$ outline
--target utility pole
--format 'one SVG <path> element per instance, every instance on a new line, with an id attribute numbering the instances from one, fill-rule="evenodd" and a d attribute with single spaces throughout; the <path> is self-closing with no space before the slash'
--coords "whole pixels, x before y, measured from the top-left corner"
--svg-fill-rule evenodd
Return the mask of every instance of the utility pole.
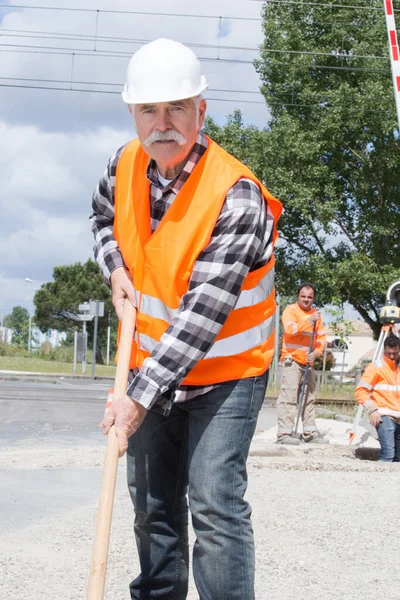
<path id="1" fill-rule="evenodd" d="M 280 321 L 280 297 L 277 291 L 276 293 L 276 303 L 275 322 L 275 326 L 274 349 L 274 368 L 276 372 L 275 376 L 277 380 L 277 371 L 279 363 L 279 343 Z"/>
<path id="2" fill-rule="evenodd" d="M 93 347 L 93 351 L 92 364 L 91 377 L 94 378 L 95 376 L 96 354 L 97 345 L 98 327 L 98 318 L 104 316 L 104 302 L 97 300 L 91 300 L 89 304 L 90 309 L 89 310 L 91 316 L 94 317 L 94 324 Z"/>
<path id="3" fill-rule="evenodd" d="M 110 355 L 110 334 L 111 330 L 110 323 L 110 310 L 108 313 L 108 319 L 107 338 L 107 347 L 106 360 L 106 364 L 109 365 Z"/>
<path id="4" fill-rule="evenodd" d="M 32 330 L 32 315 L 30 310 L 29 313 L 29 323 L 28 342 L 28 353 L 32 352 L 31 351 Z"/>
<path id="5" fill-rule="evenodd" d="M 386 19 L 386 23 L 388 35 L 390 59 L 396 107 L 398 124 L 400 134 L 400 58 L 395 19 L 393 7 L 393 0 L 384 0 L 384 6 Z"/>
<path id="6" fill-rule="evenodd" d="M 99 302 L 100 301 L 96 300 L 91 302 L 94 306 L 94 327 L 93 344 L 92 365 L 91 376 L 93 380 L 95 376 L 96 355 L 97 345 L 98 328 L 99 306 Z"/>
<path id="7" fill-rule="evenodd" d="M 82 374 L 86 374 L 87 358 L 87 338 L 86 321 L 83 321 L 83 338 L 82 359 Z"/>
<path id="8" fill-rule="evenodd" d="M 74 332 L 74 357 L 73 370 L 75 374 L 77 370 L 77 358 L 78 340 L 78 332 L 76 329 Z"/>

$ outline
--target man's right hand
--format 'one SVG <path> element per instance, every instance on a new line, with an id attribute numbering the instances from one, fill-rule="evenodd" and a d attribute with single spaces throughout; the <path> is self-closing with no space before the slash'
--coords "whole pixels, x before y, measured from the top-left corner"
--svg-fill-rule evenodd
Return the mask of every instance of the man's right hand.
<path id="1" fill-rule="evenodd" d="M 369 419 L 370 417 L 370 422 L 374 427 L 378 427 L 382 420 L 381 416 L 378 410 L 375 410 L 374 412 L 370 414 Z"/>
<path id="2" fill-rule="evenodd" d="M 118 319 L 122 321 L 124 302 L 127 297 L 132 305 L 136 307 L 136 302 L 133 284 L 132 283 L 132 278 L 128 270 L 124 267 L 117 267 L 111 274 L 110 283 L 111 281 L 112 300 Z"/>
<path id="3" fill-rule="evenodd" d="M 314 325 L 320 318 L 321 317 L 321 313 L 318 311 L 316 311 L 308 317 L 307 318 L 307 319 L 310 324 L 310 325 Z"/>

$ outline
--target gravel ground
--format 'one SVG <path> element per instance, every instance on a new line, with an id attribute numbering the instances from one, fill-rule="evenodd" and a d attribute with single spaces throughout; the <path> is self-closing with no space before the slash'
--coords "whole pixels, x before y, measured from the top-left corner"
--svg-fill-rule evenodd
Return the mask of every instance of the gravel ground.
<path id="1" fill-rule="evenodd" d="M 253 445 L 249 465 L 250 480 L 248 498 L 253 507 L 253 519 L 257 548 L 256 600 L 374 600 L 378 598 L 399 600 L 398 582 L 400 578 L 399 545 L 396 524 L 393 520 L 400 496 L 399 466 L 357 459 L 352 449 L 342 446 L 284 448 L 259 438 Z M 0 466 L 5 478 L 29 473 L 37 504 L 43 503 L 43 511 L 30 509 L 22 494 L 14 499 L 16 515 L 18 511 L 31 510 L 31 514 L 3 524 L 0 548 L 0 597 L 5 600 L 81 600 L 85 597 L 95 523 L 104 451 L 104 447 L 68 448 L 28 447 L 0 451 Z M 114 511 L 105 600 L 129 600 L 128 584 L 138 567 L 131 531 L 132 509 L 125 487 L 124 460 L 120 464 Z M 72 498 L 79 491 L 83 501 L 64 505 L 46 482 L 47 478 L 61 479 Z M 198 600 L 192 581 L 188 599 Z"/>

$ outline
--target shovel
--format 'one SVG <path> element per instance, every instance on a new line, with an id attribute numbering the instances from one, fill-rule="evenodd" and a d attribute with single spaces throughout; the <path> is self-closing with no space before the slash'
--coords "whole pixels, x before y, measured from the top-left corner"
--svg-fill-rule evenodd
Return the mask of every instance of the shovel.
<path id="1" fill-rule="evenodd" d="M 87 600 L 103 600 L 111 525 L 119 452 L 118 444 L 114 426 L 109 429 L 101 491 L 93 549 L 87 596 Z M 125 300 L 115 379 L 114 388 L 114 397 L 122 396 L 126 393 L 132 342 L 134 334 L 136 317 L 136 310 L 129 301 Z"/>
<path id="2" fill-rule="evenodd" d="M 311 363 L 307 362 L 304 372 L 300 397 L 299 399 L 297 415 L 295 427 L 293 434 L 293 437 L 297 438 L 297 434 L 299 422 L 301 414 L 304 397 L 307 381 L 308 373 Z M 316 322 L 314 322 L 313 328 L 312 335 L 309 348 L 309 352 L 310 354 L 313 350 L 314 341 L 316 328 Z"/>

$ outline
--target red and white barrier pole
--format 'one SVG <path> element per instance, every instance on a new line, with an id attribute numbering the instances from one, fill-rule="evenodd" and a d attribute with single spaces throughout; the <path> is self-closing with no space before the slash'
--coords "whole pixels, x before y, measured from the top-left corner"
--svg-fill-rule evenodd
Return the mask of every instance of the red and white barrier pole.
<path id="1" fill-rule="evenodd" d="M 384 5 L 386 18 L 386 22 L 388 34 L 390 58 L 393 82 L 397 116 L 400 132 L 400 56 L 393 6 L 393 0 L 384 0 Z"/>

